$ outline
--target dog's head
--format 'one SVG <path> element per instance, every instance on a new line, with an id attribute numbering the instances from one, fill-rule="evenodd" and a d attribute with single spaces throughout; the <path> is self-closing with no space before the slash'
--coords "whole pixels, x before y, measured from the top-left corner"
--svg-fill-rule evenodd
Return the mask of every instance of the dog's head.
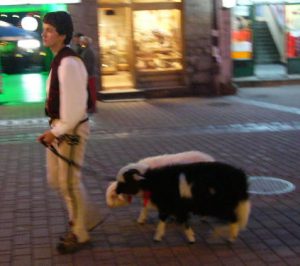
<path id="1" fill-rule="evenodd" d="M 148 166 L 143 164 L 137 163 L 135 164 L 130 164 L 126 166 L 121 169 L 120 170 L 117 176 L 117 182 L 116 193 L 119 194 L 135 195 L 139 192 L 141 188 L 140 185 L 140 181 L 144 179 L 143 176 L 147 170 Z"/>
<path id="2" fill-rule="evenodd" d="M 131 203 L 131 196 L 126 195 L 122 194 L 116 194 L 117 182 L 115 181 L 109 184 L 106 190 L 106 203 L 108 206 L 109 207 L 113 208 L 118 207 L 125 206 Z"/>

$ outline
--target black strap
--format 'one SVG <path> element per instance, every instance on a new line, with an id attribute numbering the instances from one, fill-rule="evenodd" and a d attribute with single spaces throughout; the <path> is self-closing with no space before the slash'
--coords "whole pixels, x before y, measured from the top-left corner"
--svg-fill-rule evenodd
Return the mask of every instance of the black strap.
<path id="1" fill-rule="evenodd" d="M 74 161 L 69 159 L 66 157 L 60 154 L 57 150 L 53 145 L 48 145 L 46 142 L 42 141 L 41 142 L 42 144 L 51 151 L 57 156 L 70 165 L 71 165 L 77 168 L 81 168 L 81 166 Z"/>

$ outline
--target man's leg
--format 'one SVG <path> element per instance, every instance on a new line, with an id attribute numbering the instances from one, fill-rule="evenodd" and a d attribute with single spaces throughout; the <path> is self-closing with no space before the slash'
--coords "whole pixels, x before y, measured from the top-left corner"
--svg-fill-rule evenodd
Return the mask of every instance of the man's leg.
<path id="1" fill-rule="evenodd" d="M 90 238 L 86 225 L 86 204 L 87 206 L 85 189 L 81 181 L 81 169 L 78 168 L 60 159 L 59 160 L 59 184 L 62 195 L 66 204 L 70 220 L 72 221 L 71 232 L 74 234 L 68 234 L 58 246 L 58 250 L 63 253 L 67 253 L 77 251 L 81 246 L 81 244 L 88 242 Z M 83 123 L 79 128 L 77 134 L 80 135 L 80 141 L 76 144 L 72 144 L 65 140 L 60 144 L 58 149 L 60 154 L 74 161 L 79 165 L 83 164 L 84 153 L 88 131 L 88 123 Z"/>

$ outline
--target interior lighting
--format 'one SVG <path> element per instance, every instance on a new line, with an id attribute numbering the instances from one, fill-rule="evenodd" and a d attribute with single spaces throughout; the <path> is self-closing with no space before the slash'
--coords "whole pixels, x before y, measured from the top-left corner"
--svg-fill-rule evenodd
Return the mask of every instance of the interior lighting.
<path id="1" fill-rule="evenodd" d="M 30 16 L 28 16 L 24 17 L 21 21 L 21 25 L 23 29 L 30 31 L 35 31 L 38 27 L 38 22 L 35 18 Z"/>

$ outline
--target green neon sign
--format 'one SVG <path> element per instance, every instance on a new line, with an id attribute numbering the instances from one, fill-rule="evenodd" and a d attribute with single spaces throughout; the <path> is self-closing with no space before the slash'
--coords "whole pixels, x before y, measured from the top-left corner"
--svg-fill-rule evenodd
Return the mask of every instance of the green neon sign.
<path id="1" fill-rule="evenodd" d="M 45 12 L 59 11 L 59 10 L 63 11 L 67 11 L 67 5 L 65 4 L 47 4 L 49 5 L 43 4 L 45 5 L 26 5 L 8 6 L 2 6 L 1 9 L 1 13 L 5 13 L 22 12 L 31 12 L 36 11 Z"/>

